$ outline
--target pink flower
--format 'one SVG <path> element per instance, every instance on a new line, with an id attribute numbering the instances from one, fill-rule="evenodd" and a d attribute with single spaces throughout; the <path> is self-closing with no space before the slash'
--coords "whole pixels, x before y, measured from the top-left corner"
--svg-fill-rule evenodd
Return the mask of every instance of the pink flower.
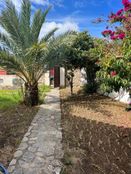
<path id="1" fill-rule="evenodd" d="M 113 30 L 111 34 L 110 35 L 110 36 L 114 36 L 115 34 L 115 32 Z"/>
<path id="2" fill-rule="evenodd" d="M 112 77 L 116 76 L 117 75 L 116 71 L 111 71 L 110 74 Z"/>
<path id="3" fill-rule="evenodd" d="M 125 33 L 120 33 L 118 36 L 119 39 L 124 39 L 125 37 Z"/>
<path id="4" fill-rule="evenodd" d="M 129 5 L 130 4 L 129 0 L 122 0 L 122 3 L 125 7 Z"/>
<path id="5" fill-rule="evenodd" d="M 111 35 L 112 31 L 110 30 L 106 30 L 102 32 L 103 36 L 106 36 Z"/>
<path id="6" fill-rule="evenodd" d="M 124 11 L 130 11 L 131 9 L 131 2 L 128 0 L 122 0 L 122 2 L 125 8 L 124 7 Z"/>
<path id="7" fill-rule="evenodd" d="M 112 40 L 117 40 L 118 38 L 118 36 L 116 35 L 114 35 L 109 38 Z"/>
<path id="8" fill-rule="evenodd" d="M 112 13 L 111 14 L 109 17 L 111 19 L 112 19 L 116 18 L 116 14 Z"/>
<path id="9" fill-rule="evenodd" d="M 124 10 L 122 9 L 118 11 L 117 14 L 117 15 L 121 15 L 122 14 Z"/>
<path id="10" fill-rule="evenodd" d="M 126 12 L 131 10 L 131 5 L 129 6 L 124 8 L 125 13 Z"/>
<path id="11" fill-rule="evenodd" d="M 117 14 L 111 14 L 111 16 L 109 16 L 110 22 L 112 23 L 117 22 L 121 22 L 121 21 L 126 19 L 126 18 L 121 12 L 121 16 L 119 11 L 118 10 Z M 119 16 L 118 14 L 119 12 Z M 120 11 L 121 11 L 121 10 L 120 9 Z"/>

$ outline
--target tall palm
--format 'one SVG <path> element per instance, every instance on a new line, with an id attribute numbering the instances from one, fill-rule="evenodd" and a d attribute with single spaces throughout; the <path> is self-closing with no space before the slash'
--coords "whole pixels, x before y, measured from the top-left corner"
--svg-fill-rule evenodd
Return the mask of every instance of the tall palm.
<path id="1" fill-rule="evenodd" d="M 39 38 L 41 29 L 45 21 L 47 15 L 50 10 L 51 7 L 47 8 L 43 13 L 41 10 L 36 11 L 32 19 L 31 16 L 31 4 L 29 0 L 22 0 L 22 2 L 21 11 L 18 13 L 12 1 L 10 0 L 6 0 L 6 5 L 5 9 L 1 12 L 0 17 L 0 26 L 6 31 L 4 32 L 0 32 L 0 66 L 2 66 L 6 69 L 14 71 L 24 82 L 25 84 L 25 97 L 24 101 L 29 104 L 33 105 L 37 105 L 39 100 L 38 93 L 38 82 L 41 77 L 43 74 L 46 68 L 46 56 L 47 46 L 46 48 L 47 43 L 50 38 L 55 32 L 58 28 L 55 28 L 48 33 L 47 35 L 40 39 Z"/>

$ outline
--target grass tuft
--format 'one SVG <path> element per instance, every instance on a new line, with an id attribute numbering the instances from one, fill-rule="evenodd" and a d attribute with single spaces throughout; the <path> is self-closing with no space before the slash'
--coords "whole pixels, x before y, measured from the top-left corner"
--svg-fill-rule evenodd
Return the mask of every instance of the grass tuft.
<path id="1" fill-rule="evenodd" d="M 0 109 L 7 109 L 19 104 L 22 100 L 22 94 L 20 90 L 0 90 Z"/>
<path id="2" fill-rule="evenodd" d="M 2 90 L 4 89 L 0 90 L 0 111 L 1 109 L 3 110 L 11 108 L 19 104 L 23 101 L 23 96 L 20 88 L 18 91 L 18 89 L 12 90 L 4 90 L 6 89 Z M 44 98 L 46 94 L 46 93 L 50 91 L 50 87 L 45 85 L 40 85 L 39 88 L 40 104 L 42 104 L 44 100 Z"/>

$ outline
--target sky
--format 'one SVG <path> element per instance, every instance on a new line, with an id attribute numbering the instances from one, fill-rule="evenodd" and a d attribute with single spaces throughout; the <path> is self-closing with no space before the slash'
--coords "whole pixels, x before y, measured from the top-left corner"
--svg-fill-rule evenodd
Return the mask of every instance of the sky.
<path id="1" fill-rule="evenodd" d="M 80 31 L 89 31 L 90 35 L 94 37 L 102 37 L 101 33 L 105 28 L 107 24 L 105 23 L 95 24 L 91 21 L 93 21 L 97 18 L 101 17 L 105 19 L 111 12 L 115 12 L 119 10 L 122 7 L 121 2 L 123 0 L 31 0 L 32 6 L 32 15 L 36 10 L 40 8 L 44 11 L 49 5 L 52 5 L 52 8 L 50 12 L 47 17 L 46 22 L 43 26 L 41 31 L 40 38 L 50 30 L 56 27 L 60 28 L 59 29 L 56 34 L 58 35 L 65 32 L 69 30 Z M 20 11 L 20 1 L 22 0 L 12 0 L 14 4 L 15 4 L 18 11 Z M 4 0 L 0 0 L 0 12 L 3 8 Z"/>

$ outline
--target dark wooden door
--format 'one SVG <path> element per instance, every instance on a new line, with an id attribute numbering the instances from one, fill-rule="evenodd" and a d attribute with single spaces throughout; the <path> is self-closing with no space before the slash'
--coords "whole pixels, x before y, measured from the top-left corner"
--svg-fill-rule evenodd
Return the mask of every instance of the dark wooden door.
<path id="1" fill-rule="evenodd" d="M 54 87 L 60 87 L 60 67 L 59 66 L 55 66 L 54 71 Z"/>

